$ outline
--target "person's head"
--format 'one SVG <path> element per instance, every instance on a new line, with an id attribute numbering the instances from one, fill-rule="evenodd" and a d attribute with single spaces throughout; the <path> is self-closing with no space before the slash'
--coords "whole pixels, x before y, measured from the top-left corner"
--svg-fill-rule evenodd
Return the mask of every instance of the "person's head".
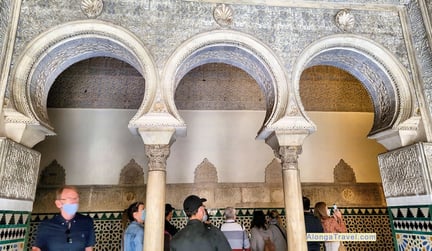
<path id="1" fill-rule="evenodd" d="M 232 207 L 227 207 L 225 210 L 224 215 L 225 213 L 225 219 L 228 220 L 235 220 L 236 216 L 236 210 Z"/>
<path id="2" fill-rule="evenodd" d="M 251 223 L 251 228 L 255 227 L 260 228 L 266 229 L 266 219 L 265 214 L 260 210 L 256 210 L 258 211 L 254 211 L 253 216 Z"/>
<path id="3" fill-rule="evenodd" d="M 173 215 L 173 210 L 176 209 L 172 207 L 172 205 L 167 203 L 166 205 L 165 203 L 165 216 L 166 220 L 170 221 Z"/>
<path id="4" fill-rule="evenodd" d="M 195 195 L 190 195 L 184 200 L 183 204 L 183 208 L 186 215 L 191 219 L 198 219 L 202 221 L 204 216 L 205 215 L 206 215 L 205 211 L 205 207 L 203 203 L 203 202 L 208 201 L 204 198 L 201 198 Z"/>
<path id="5" fill-rule="evenodd" d="M 279 212 L 278 214 L 277 210 L 271 210 L 268 215 L 269 215 L 270 219 L 278 219 L 279 217 Z"/>
<path id="6" fill-rule="evenodd" d="M 126 211 L 129 221 L 135 221 L 139 223 L 143 223 L 145 220 L 145 216 L 146 216 L 144 204 L 143 202 L 134 202 L 128 207 Z"/>
<path id="7" fill-rule="evenodd" d="M 303 197 L 303 207 L 304 211 L 305 211 L 309 212 L 310 210 L 310 199 L 304 196 Z"/>
<path id="8" fill-rule="evenodd" d="M 56 191 L 56 197 L 55 204 L 60 210 L 61 215 L 64 219 L 68 220 L 72 219 L 75 215 L 78 209 L 79 205 L 79 196 L 78 191 L 76 187 L 67 185 L 60 188 Z"/>
<path id="9" fill-rule="evenodd" d="M 327 211 L 327 206 L 325 202 L 317 202 L 314 207 L 314 215 L 320 219 L 326 218 L 330 216 L 328 214 Z"/>
<path id="10" fill-rule="evenodd" d="M 272 224 L 277 224 L 282 225 L 282 220 L 278 211 L 276 210 L 272 210 L 268 213 L 269 219 L 269 223 Z"/>

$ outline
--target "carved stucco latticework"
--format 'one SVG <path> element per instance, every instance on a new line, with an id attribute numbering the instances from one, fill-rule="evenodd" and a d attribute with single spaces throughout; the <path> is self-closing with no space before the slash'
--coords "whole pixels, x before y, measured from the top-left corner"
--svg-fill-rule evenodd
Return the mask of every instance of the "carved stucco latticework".
<path id="1" fill-rule="evenodd" d="M 34 200 L 34 199 L 38 177 L 38 173 L 40 161 L 40 153 L 16 143 L 6 138 L 0 138 L 0 197 L 5 198 L 28 200 Z"/>
<path id="2" fill-rule="evenodd" d="M 413 145 L 412 145 L 382 154 L 378 156 L 379 165 L 383 183 L 384 193 L 386 198 L 405 196 L 431 195 L 431 183 L 429 167 L 431 163 L 431 149 L 432 145 L 429 143 L 418 143 Z"/>
<path id="3" fill-rule="evenodd" d="M 195 171 L 195 175 L 194 182 L 197 183 L 217 183 L 218 181 L 217 169 L 216 168 L 211 162 L 209 162 L 207 158 L 204 158 L 204 159 L 197 167 Z"/>
<path id="4" fill-rule="evenodd" d="M 334 169 L 333 173 L 334 175 L 334 182 L 337 183 L 356 183 L 356 177 L 353 168 L 349 165 L 342 159 L 341 158 L 339 162 Z"/>
<path id="5" fill-rule="evenodd" d="M 133 159 L 131 159 L 129 163 L 121 170 L 119 182 L 120 185 L 143 185 L 144 183 L 144 172 L 142 167 Z"/>
<path id="6" fill-rule="evenodd" d="M 282 168 L 285 169 L 298 169 L 298 158 L 302 151 L 302 147 L 300 146 L 281 146 L 279 150 L 279 152 L 282 162 Z"/>
<path id="7" fill-rule="evenodd" d="M 155 171 L 157 170 L 162 171 L 166 171 L 166 162 L 168 157 L 170 153 L 170 146 L 168 145 L 150 145 L 146 144 L 145 146 L 145 150 L 146 156 L 147 156 L 149 161 L 148 165 L 149 171 Z"/>
<path id="8" fill-rule="evenodd" d="M 43 186 L 46 185 L 64 185 L 65 183 L 66 176 L 65 169 L 56 161 L 58 160 L 53 160 L 49 165 L 44 168 L 40 176 L 40 179 L 39 184 Z"/>
<path id="9" fill-rule="evenodd" d="M 280 161 L 278 159 L 274 158 L 265 169 L 265 183 L 275 183 L 282 184 L 282 178 L 281 174 L 282 168 Z"/>

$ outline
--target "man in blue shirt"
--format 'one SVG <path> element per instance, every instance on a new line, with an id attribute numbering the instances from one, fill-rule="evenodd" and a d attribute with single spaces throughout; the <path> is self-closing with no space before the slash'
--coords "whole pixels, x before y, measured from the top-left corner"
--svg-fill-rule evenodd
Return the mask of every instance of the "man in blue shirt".
<path id="1" fill-rule="evenodd" d="M 60 210 L 60 215 L 55 215 L 52 219 L 47 219 L 41 222 L 37 230 L 35 242 L 33 244 L 32 251 L 92 251 L 96 241 L 93 219 L 87 216 L 77 213 L 79 202 L 79 197 L 77 189 L 72 186 L 65 186 L 57 190 L 55 204 Z"/>

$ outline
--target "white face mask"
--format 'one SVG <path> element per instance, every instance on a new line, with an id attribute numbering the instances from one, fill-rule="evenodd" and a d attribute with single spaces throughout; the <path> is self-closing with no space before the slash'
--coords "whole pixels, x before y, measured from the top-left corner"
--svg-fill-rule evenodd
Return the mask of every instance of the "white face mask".
<path id="1" fill-rule="evenodd" d="M 206 214 L 204 214 L 202 220 L 202 222 L 206 222 L 208 219 L 208 215 Z"/>

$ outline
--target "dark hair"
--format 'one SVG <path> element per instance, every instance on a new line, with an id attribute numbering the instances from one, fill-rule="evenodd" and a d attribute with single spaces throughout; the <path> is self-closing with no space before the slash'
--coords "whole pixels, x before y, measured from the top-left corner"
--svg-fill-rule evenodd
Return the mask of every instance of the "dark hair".
<path id="1" fill-rule="evenodd" d="M 303 196 L 303 207 L 304 211 L 309 211 L 310 209 L 310 202 L 309 198 Z"/>
<path id="2" fill-rule="evenodd" d="M 132 203 L 126 210 L 126 211 L 129 221 L 135 221 L 133 214 L 138 211 L 140 205 L 144 205 L 144 203 L 142 202 L 134 202 L 136 203 Z"/>
<path id="3" fill-rule="evenodd" d="M 260 228 L 266 229 L 266 221 L 265 214 L 260 210 L 253 212 L 253 217 L 251 223 L 251 228 L 255 227 Z"/>

